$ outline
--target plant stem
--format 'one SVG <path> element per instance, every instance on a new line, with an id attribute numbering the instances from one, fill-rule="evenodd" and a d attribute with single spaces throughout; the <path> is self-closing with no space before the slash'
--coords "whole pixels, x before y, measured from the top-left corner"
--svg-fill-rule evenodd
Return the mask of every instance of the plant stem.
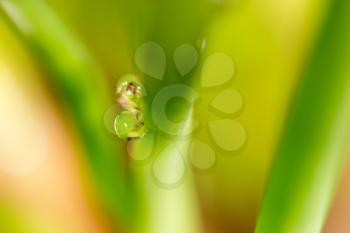
<path id="1" fill-rule="evenodd" d="M 145 211 L 143 218 L 146 221 L 140 232 L 159 233 L 170 233 L 175 232 L 192 233 L 201 232 L 200 219 L 194 184 L 189 166 L 185 163 L 186 175 L 179 186 L 168 189 L 155 184 L 152 178 L 152 168 L 164 149 L 175 144 L 182 150 L 182 156 L 185 162 L 187 161 L 188 141 L 187 143 L 157 131 L 157 124 L 152 117 L 152 104 L 157 94 L 165 88 L 174 85 L 187 85 L 190 89 L 193 85 L 196 74 L 192 73 L 182 78 L 174 64 L 173 53 L 176 48 L 184 44 L 188 44 L 198 48 L 198 44 L 203 38 L 203 30 L 210 15 L 207 14 L 207 2 L 200 0 L 190 1 L 186 0 L 168 1 L 157 0 L 155 1 L 121 1 L 124 15 L 129 34 L 131 51 L 135 52 L 139 46 L 146 42 L 156 43 L 164 49 L 167 58 L 165 73 L 161 80 L 155 80 L 144 74 L 140 75 L 146 88 L 147 94 L 145 102 L 145 121 L 146 125 L 155 138 L 151 161 L 146 165 L 141 167 L 136 165 L 134 167 L 144 199 Z M 191 110 L 186 104 L 176 108 L 178 102 L 174 101 L 168 104 L 170 118 L 182 117 L 183 121 Z M 175 154 L 168 153 L 160 165 L 164 168 L 173 167 L 168 170 L 170 174 L 172 169 L 180 169 L 170 165 Z M 139 73 L 138 66 L 131 73 Z M 182 93 L 176 93 L 180 98 Z M 166 109 L 157 109 L 161 112 Z"/>

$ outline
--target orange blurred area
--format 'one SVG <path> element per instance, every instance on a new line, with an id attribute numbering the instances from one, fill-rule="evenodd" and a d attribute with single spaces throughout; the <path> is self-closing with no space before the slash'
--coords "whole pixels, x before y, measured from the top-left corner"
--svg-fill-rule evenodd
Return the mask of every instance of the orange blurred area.
<path id="1" fill-rule="evenodd" d="M 102 216 L 101 209 L 95 198 L 84 162 L 81 158 L 82 152 L 74 133 L 70 129 L 69 122 L 62 114 L 62 109 L 55 107 L 55 100 L 50 92 L 43 87 L 41 76 L 46 75 L 31 58 L 29 54 L 0 21 L 0 107 L 1 111 L 0 118 L 0 189 L 1 203 L 5 203 L 24 221 L 17 224 L 29 230 L 25 232 L 67 232 L 95 233 L 110 232 L 109 224 Z"/>

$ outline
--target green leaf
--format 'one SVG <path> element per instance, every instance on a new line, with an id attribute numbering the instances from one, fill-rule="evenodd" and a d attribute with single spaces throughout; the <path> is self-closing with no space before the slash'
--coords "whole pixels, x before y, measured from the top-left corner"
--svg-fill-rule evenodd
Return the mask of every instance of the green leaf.
<path id="1" fill-rule="evenodd" d="M 190 104 L 184 104 L 184 98 L 191 99 L 191 90 L 197 76 L 196 69 L 199 65 L 201 56 L 199 42 L 203 41 L 204 29 L 209 19 L 208 2 L 200 0 L 190 1 L 186 0 L 168 1 L 159 0 L 151 1 L 121 1 L 125 21 L 128 29 L 130 50 L 134 52 L 135 57 L 134 61 L 135 67 L 131 72 L 139 75 L 148 93 L 145 99 L 145 122 L 149 135 L 145 135 L 148 142 L 150 134 L 154 139 L 151 145 L 142 141 L 145 139 L 135 140 L 133 147 L 136 152 L 132 152 L 136 158 L 143 158 L 143 154 L 152 146 L 152 152 L 146 166 L 139 166 L 133 164 L 136 175 L 143 193 L 143 199 L 145 206 L 145 212 L 143 218 L 145 222 L 140 232 L 160 233 L 167 232 L 175 232 L 192 233 L 201 232 L 199 211 L 195 198 L 195 190 L 190 168 L 186 163 L 189 142 L 172 135 L 176 132 L 186 130 L 186 126 L 182 128 L 172 122 L 189 122 L 192 110 Z M 167 208 L 167 214 L 162 213 Z M 164 188 L 162 181 L 166 184 Z M 186 61 L 182 60 L 186 56 Z"/>
<path id="2" fill-rule="evenodd" d="M 324 26 L 309 59 L 298 87 L 294 102 L 291 109 L 284 133 L 282 137 L 267 187 L 256 229 L 256 233 L 315 233 L 321 232 L 338 180 L 345 154 L 346 144 L 348 139 L 350 120 L 350 68 L 349 64 L 350 56 L 350 2 L 346 0 L 334 0 L 329 3 L 329 12 L 325 19 Z"/>
<path id="3" fill-rule="evenodd" d="M 107 136 L 103 130 L 102 121 L 104 112 L 111 103 L 113 96 L 109 96 L 110 91 L 103 82 L 105 78 L 96 64 L 86 49 L 72 31 L 68 30 L 49 6 L 40 0 L 0 0 L 0 8 L 9 21 L 17 31 L 19 35 L 41 62 L 48 68 L 51 73 L 48 77 L 57 86 L 58 92 L 63 101 L 65 109 L 69 111 L 77 127 L 86 151 L 87 159 L 97 186 L 109 211 L 115 217 L 122 216 L 126 218 L 133 209 L 129 201 L 128 191 L 126 187 L 123 171 L 120 150 L 114 138 Z"/>

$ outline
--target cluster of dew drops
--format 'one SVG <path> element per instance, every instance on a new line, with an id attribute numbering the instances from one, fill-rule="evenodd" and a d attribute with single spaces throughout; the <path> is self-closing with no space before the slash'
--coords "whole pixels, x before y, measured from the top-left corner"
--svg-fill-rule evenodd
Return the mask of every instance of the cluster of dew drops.
<path id="1" fill-rule="evenodd" d="M 116 101 L 120 109 L 114 121 L 114 129 L 117 136 L 121 139 L 132 139 L 139 138 L 143 137 L 146 133 L 146 128 L 144 123 L 142 102 L 143 98 L 146 94 L 144 86 L 141 83 L 137 76 L 130 74 L 122 76 L 118 81 L 116 89 Z"/>

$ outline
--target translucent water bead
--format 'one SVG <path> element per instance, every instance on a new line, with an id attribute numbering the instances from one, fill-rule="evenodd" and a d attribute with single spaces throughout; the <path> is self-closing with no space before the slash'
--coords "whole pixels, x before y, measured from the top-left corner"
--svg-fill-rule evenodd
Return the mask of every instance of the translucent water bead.
<path id="1" fill-rule="evenodd" d="M 118 81 L 117 86 L 117 101 L 120 105 L 122 108 L 129 109 L 135 108 L 140 109 L 141 100 L 146 94 L 145 89 L 139 80 L 135 75 L 130 74 L 122 76 Z"/>
<path id="2" fill-rule="evenodd" d="M 128 74 L 130 75 L 125 75 L 118 80 L 116 93 L 117 95 L 117 101 L 120 106 L 122 110 L 116 117 L 114 123 L 114 129 L 117 136 L 122 139 L 140 138 L 143 137 L 146 132 L 146 129 L 144 123 L 142 110 L 142 99 L 145 95 L 145 90 L 143 86 L 135 75 Z"/>
<path id="3" fill-rule="evenodd" d="M 136 113 L 136 114 L 132 112 L 128 111 L 121 111 L 116 117 L 114 123 L 114 128 L 116 133 L 119 138 L 124 139 L 139 138 L 143 137 L 146 132 L 146 129 L 143 122 L 139 120 L 141 119 L 139 118 L 143 118 L 139 116 L 140 112 Z"/>

